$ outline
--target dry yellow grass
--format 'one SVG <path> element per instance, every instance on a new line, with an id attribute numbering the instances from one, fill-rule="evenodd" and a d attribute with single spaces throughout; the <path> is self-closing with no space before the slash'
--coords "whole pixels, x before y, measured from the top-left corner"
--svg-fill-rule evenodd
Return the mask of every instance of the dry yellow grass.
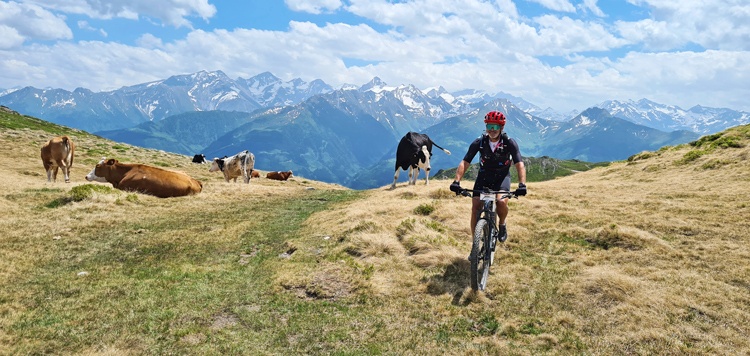
<path id="1" fill-rule="evenodd" d="M 353 255 L 362 265 L 349 268 L 371 268 L 372 276 L 360 288 L 403 304 L 387 308 L 382 312 L 407 315 L 415 308 L 425 307 L 412 299 L 427 297 L 432 313 L 452 313 L 450 305 L 475 304 L 492 311 L 506 328 L 516 329 L 534 319 L 546 333 L 529 332 L 515 343 L 560 352 L 573 344 L 559 346 L 561 339 L 577 339 L 589 353 L 738 354 L 750 352 L 750 224 L 750 137 L 746 126 L 739 134 L 745 147 L 719 148 L 690 162 L 680 164 L 693 148 L 687 145 L 642 155 L 635 159 L 548 182 L 529 183 L 529 196 L 513 201 L 508 221 L 510 237 L 491 272 L 486 299 L 468 293 L 466 256 L 470 248 L 468 219 L 469 199 L 453 197 L 446 191 L 450 181 L 432 181 L 426 187 L 423 180 L 415 186 L 399 185 L 394 191 L 384 187 L 370 191 L 368 198 L 336 209 L 318 213 L 309 219 L 306 231 L 311 238 L 299 244 L 320 246 L 332 255 Z M 489 338 L 482 336 L 473 341 L 502 352 L 509 335 L 500 333 Z M 402 329 L 417 330 L 421 321 L 404 317 Z M 431 205 L 435 209 L 428 217 L 414 212 L 421 205 Z M 324 244 L 319 236 L 334 237 Z"/>
<path id="2" fill-rule="evenodd" d="M 347 342 L 335 341 L 320 350 L 325 353 L 364 351 L 415 354 L 747 354 L 750 350 L 750 199 L 750 136 L 748 126 L 734 130 L 745 146 L 714 150 L 685 160 L 696 148 L 686 145 L 636 156 L 631 162 L 620 162 L 552 181 L 529 184 L 529 195 L 512 201 L 508 220 L 510 237 L 496 258 L 486 293 L 473 293 L 468 286 L 469 198 L 455 197 L 448 190 L 449 181 L 431 180 L 429 186 L 399 184 L 394 191 L 383 187 L 364 192 L 362 198 L 313 214 L 295 237 L 284 238 L 287 256 L 272 263 L 276 293 L 312 303 L 331 303 L 356 313 L 349 321 Z M 78 147 L 70 183 L 47 183 L 39 157 L 39 148 L 51 135 L 31 130 L 3 131 L 0 142 L 7 150 L 0 158 L 0 207 L 4 215 L 0 223 L 0 287 L 60 257 L 49 253 L 62 243 L 83 256 L 88 249 L 109 246 L 84 233 L 112 224 L 137 227 L 140 220 L 157 219 L 178 220 L 212 215 L 210 222 L 158 231 L 134 229 L 116 233 L 123 237 L 141 236 L 139 250 L 165 242 L 227 249 L 208 259 L 235 258 L 241 265 L 248 262 L 250 252 L 236 238 L 251 231 L 263 232 L 264 223 L 253 218 L 213 214 L 234 201 L 252 201 L 264 205 L 314 189 L 346 190 L 339 186 L 297 178 L 287 182 L 254 179 L 249 185 L 229 183 L 203 165 L 192 164 L 189 157 L 109 143 L 91 136 L 73 137 Z M 66 190 L 87 183 L 83 178 L 104 152 L 125 162 L 168 164 L 167 169 L 181 170 L 204 182 L 204 192 L 193 197 L 161 199 L 138 194 L 104 194 L 53 209 L 44 209 L 49 193 L 37 198 L 35 192 Z M 17 350 L 48 350 L 43 341 L 23 339 L 8 328 L 30 313 L 28 295 L 21 293 L 1 300 L 0 315 L 0 345 L 15 345 Z M 216 314 L 202 333 L 185 333 L 176 344 L 199 347 L 220 341 L 209 334 L 229 328 L 251 341 L 258 330 L 245 325 L 249 322 L 225 311 Z M 148 342 L 122 340 L 107 334 L 104 342 L 81 353 L 148 353 Z M 290 333 L 284 342 L 291 350 L 313 336 Z M 189 265 L 180 266 L 185 271 L 219 269 L 212 264 Z M 338 330 L 337 325 L 319 325 L 320 335 Z M 278 323 L 279 333 L 294 315 L 283 315 Z M 260 304 L 237 307 L 253 314 L 261 309 Z"/>

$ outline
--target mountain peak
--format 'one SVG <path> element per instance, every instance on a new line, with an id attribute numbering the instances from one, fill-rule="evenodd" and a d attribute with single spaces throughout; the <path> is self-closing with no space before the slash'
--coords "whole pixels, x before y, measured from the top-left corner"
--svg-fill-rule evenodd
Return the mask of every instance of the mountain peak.
<path id="1" fill-rule="evenodd" d="M 376 76 L 372 80 L 365 84 L 360 88 L 360 91 L 366 91 L 376 89 L 380 89 L 386 86 L 387 84 L 380 79 L 380 78 Z"/>

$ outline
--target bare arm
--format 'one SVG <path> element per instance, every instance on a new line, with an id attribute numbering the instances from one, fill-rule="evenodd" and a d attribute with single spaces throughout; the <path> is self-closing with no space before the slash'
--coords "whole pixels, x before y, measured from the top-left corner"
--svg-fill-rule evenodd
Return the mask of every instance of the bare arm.
<path id="1" fill-rule="evenodd" d="M 456 172 L 456 174 L 455 181 L 460 182 L 463 176 L 470 165 L 470 163 L 464 160 L 462 160 L 458 166 Z M 525 174 L 524 172 L 524 176 L 525 178 Z"/>
<path id="2" fill-rule="evenodd" d="M 521 183 L 525 184 L 526 182 L 526 173 L 525 166 L 523 162 L 519 162 L 515 164 L 515 165 L 518 175 L 518 179 L 519 183 Z"/>

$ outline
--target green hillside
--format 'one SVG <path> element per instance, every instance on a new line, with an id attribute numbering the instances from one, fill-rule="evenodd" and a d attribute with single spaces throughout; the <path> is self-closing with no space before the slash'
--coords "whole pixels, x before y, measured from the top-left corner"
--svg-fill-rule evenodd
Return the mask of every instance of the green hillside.
<path id="1" fill-rule="evenodd" d="M 590 163 L 578 160 L 561 160 L 545 156 L 540 158 L 530 157 L 523 157 L 527 175 L 527 182 L 537 182 L 551 180 L 560 177 L 568 176 L 580 172 L 587 171 L 594 168 L 607 166 L 609 162 Z M 434 179 L 454 179 L 456 168 L 440 170 L 434 175 Z M 473 163 L 464 175 L 464 179 L 471 180 L 475 180 L 478 173 L 479 163 Z M 513 167 L 511 170 L 512 181 L 517 183 L 517 173 Z"/>

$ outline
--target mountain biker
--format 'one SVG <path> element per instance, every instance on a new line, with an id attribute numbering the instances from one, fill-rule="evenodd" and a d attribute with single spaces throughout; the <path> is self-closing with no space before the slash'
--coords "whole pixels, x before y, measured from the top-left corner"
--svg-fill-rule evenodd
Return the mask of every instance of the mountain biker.
<path id="1" fill-rule="evenodd" d="M 492 190 L 501 190 L 510 191 L 511 182 L 510 167 L 514 165 L 518 174 L 519 183 L 515 194 L 522 196 L 527 194 L 525 165 L 517 143 L 503 131 L 506 121 L 505 115 L 498 111 L 490 111 L 485 116 L 486 132 L 471 143 L 466 154 L 457 167 L 455 179 L 450 186 L 450 190 L 458 194 L 461 190 L 460 181 L 477 153 L 480 153 L 480 169 L 473 188 L 471 223 L 471 229 L 473 237 L 478 213 L 482 207 L 478 191 L 486 187 Z M 507 238 L 506 219 L 508 212 L 508 198 L 497 200 L 497 212 L 499 224 L 498 240 L 503 243 Z"/>

